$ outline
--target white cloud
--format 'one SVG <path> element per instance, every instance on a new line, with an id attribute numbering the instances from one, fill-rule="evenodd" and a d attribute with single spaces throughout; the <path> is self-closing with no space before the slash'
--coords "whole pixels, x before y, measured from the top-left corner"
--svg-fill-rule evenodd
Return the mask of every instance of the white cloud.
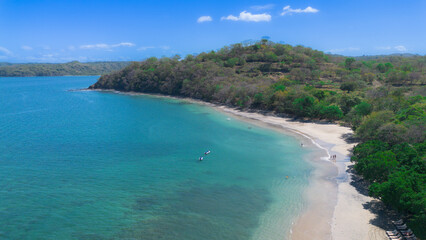
<path id="1" fill-rule="evenodd" d="M 271 15 L 267 14 L 268 13 L 258 14 L 253 14 L 249 12 L 245 11 L 244 11 L 240 13 L 238 17 L 231 15 L 230 15 L 226 17 L 222 17 L 221 20 L 241 21 L 252 22 L 259 22 L 264 21 L 268 22 L 271 21 Z"/>
<path id="2" fill-rule="evenodd" d="M 337 53 L 347 52 L 354 51 L 358 51 L 361 49 L 357 47 L 349 47 L 347 48 L 331 49 L 325 52 L 329 52 L 334 54 Z"/>
<path id="3" fill-rule="evenodd" d="M 93 44 L 89 45 L 83 45 L 79 47 L 82 49 L 106 49 L 111 48 L 111 45 L 105 44 Z"/>
<path id="4" fill-rule="evenodd" d="M 241 20 L 239 18 L 232 15 L 230 15 L 226 17 L 221 17 L 221 20 L 229 20 L 236 21 Z"/>
<path id="5" fill-rule="evenodd" d="M 13 53 L 9 50 L 6 48 L 0 46 L 0 52 L 5 54 L 6 55 L 12 55 Z"/>
<path id="6" fill-rule="evenodd" d="M 135 44 L 128 42 L 124 42 L 117 44 L 111 46 L 116 47 L 124 46 L 127 47 L 131 47 L 135 46 Z"/>
<path id="7" fill-rule="evenodd" d="M 199 23 L 205 22 L 209 22 L 213 20 L 211 16 L 202 16 L 198 18 L 197 21 Z"/>
<path id="8" fill-rule="evenodd" d="M 319 10 L 311 7 L 309 6 L 304 9 L 292 9 L 289 4 L 283 8 L 283 13 L 282 11 L 281 16 L 283 16 L 287 14 L 298 13 L 315 13 L 319 12 Z"/>
<path id="9" fill-rule="evenodd" d="M 81 45 L 80 48 L 83 49 L 96 49 L 111 50 L 112 48 L 123 47 L 131 47 L 135 46 L 135 44 L 128 42 L 121 42 L 123 43 L 113 44 L 107 44 L 101 43 L 97 44 L 85 45 Z"/>
<path id="10" fill-rule="evenodd" d="M 59 54 L 55 53 L 48 53 L 50 54 L 46 54 L 34 56 L 30 56 L 24 57 L 25 61 L 32 62 L 42 62 L 47 63 L 45 62 L 54 63 L 67 62 L 74 61 L 78 61 L 82 62 L 90 60 L 91 61 L 105 61 L 105 59 L 99 59 L 95 58 L 89 59 L 85 56 L 78 56 L 70 57 L 72 56 L 61 57 Z"/>
<path id="11" fill-rule="evenodd" d="M 136 50 L 141 51 L 145 51 L 149 49 L 153 49 L 156 47 L 150 46 L 144 46 L 146 47 L 141 47 Z"/>
<path id="12" fill-rule="evenodd" d="M 267 4 L 265 5 L 261 5 L 251 6 L 250 8 L 258 11 L 263 10 L 271 9 L 276 5 L 272 4 Z"/>
<path id="13" fill-rule="evenodd" d="M 402 45 L 397 46 L 393 47 L 398 51 L 403 52 L 407 51 L 406 47 Z"/>
<path id="14" fill-rule="evenodd" d="M 22 48 L 20 49 L 27 50 L 28 51 L 34 49 L 32 47 L 25 45 L 20 47 Z"/>
<path id="15" fill-rule="evenodd" d="M 166 51 L 171 49 L 170 46 L 155 46 L 157 47 L 153 46 L 143 46 L 145 47 L 140 47 L 136 50 L 141 51 L 145 51 L 151 49 L 159 49 L 164 50 Z"/>
<path id="16" fill-rule="evenodd" d="M 397 45 L 399 46 L 388 46 L 376 47 L 376 49 L 381 50 L 395 50 L 401 52 L 406 52 L 407 50 L 407 48 L 406 47 L 402 45 Z"/>
<path id="17" fill-rule="evenodd" d="M 375 49 L 384 50 L 390 50 L 393 48 L 389 46 L 385 46 L 383 47 L 378 47 Z"/>

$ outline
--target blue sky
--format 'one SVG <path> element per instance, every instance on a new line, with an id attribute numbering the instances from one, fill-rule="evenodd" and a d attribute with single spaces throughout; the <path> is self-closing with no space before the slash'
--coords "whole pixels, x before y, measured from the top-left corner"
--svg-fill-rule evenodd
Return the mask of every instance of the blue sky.
<path id="1" fill-rule="evenodd" d="M 311 47 L 322 51 L 350 56 L 401 53 L 407 52 L 425 55 L 426 51 L 426 0 L 395 1 L 389 0 L 352 1 L 348 0 L 274 1 L 220 1 L 143 1 L 109 0 L 0 0 L 0 62 L 50 62 L 124 60 L 140 60 L 152 56 L 172 56 L 176 54 L 183 55 L 218 49 L 223 46 L 248 40 L 257 40 L 264 36 L 269 36 L 272 41 Z"/>

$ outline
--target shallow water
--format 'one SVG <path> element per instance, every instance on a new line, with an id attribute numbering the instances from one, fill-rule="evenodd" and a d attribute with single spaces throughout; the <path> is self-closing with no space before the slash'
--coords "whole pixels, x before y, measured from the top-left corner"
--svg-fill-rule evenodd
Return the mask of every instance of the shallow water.
<path id="1" fill-rule="evenodd" d="M 0 78 L 0 239 L 243 239 L 287 239 L 291 224 L 306 206 L 302 196 L 309 182 L 312 166 L 305 158 L 318 150 L 300 147 L 300 141 L 296 138 L 252 125 L 222 114 L 209 107 L 187 103 L 177 100 L 90 91 L 66 91 L 87 87 L 96 81 L 98 77 L 33 77 L 29 78 Z M 212 151 L 201 163 L 197 160 L 207 149 Z"/>

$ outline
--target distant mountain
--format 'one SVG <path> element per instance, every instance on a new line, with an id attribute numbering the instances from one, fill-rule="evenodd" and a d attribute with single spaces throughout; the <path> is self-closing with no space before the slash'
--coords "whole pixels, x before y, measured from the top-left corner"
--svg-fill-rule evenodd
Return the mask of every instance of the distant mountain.
<path id="1" fill-rule="evenodd" d="M 0 63 L 0 77 L 12 77 L 45 76 L 54 76 L 77 75 L 100 75 L 110 73 L 121 69 L 129 65 L 131 62 L 97 62 L 81 63 L 77 61 L 72 61 L 74 62 L 56 64 L 48 63 L 32 63 L 20 64 L 4 63 Z"/>
<path id="2" fill-rule="evenodd" d="M 415 57 L 421 58 L 422 56 L 417 54 L 405 53 L 392 53 L 394 54 L 380 55 L 367 55 L 354 57 L 358 60 L 371 60 L 382 59 L 380 60 L 389 59 L 394 57 L 409 58 L 417 58 Z"/>

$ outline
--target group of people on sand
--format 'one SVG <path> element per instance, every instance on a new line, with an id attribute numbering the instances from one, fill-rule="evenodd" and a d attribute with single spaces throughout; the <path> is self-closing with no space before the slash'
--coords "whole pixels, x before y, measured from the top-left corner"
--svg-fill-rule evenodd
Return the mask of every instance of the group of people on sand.
<path id="1" fill-rule="evenodd" d="M 337 155 L 332 155 L 331 154 L 330 159 L 335 160 L 337 157 Z"/>

